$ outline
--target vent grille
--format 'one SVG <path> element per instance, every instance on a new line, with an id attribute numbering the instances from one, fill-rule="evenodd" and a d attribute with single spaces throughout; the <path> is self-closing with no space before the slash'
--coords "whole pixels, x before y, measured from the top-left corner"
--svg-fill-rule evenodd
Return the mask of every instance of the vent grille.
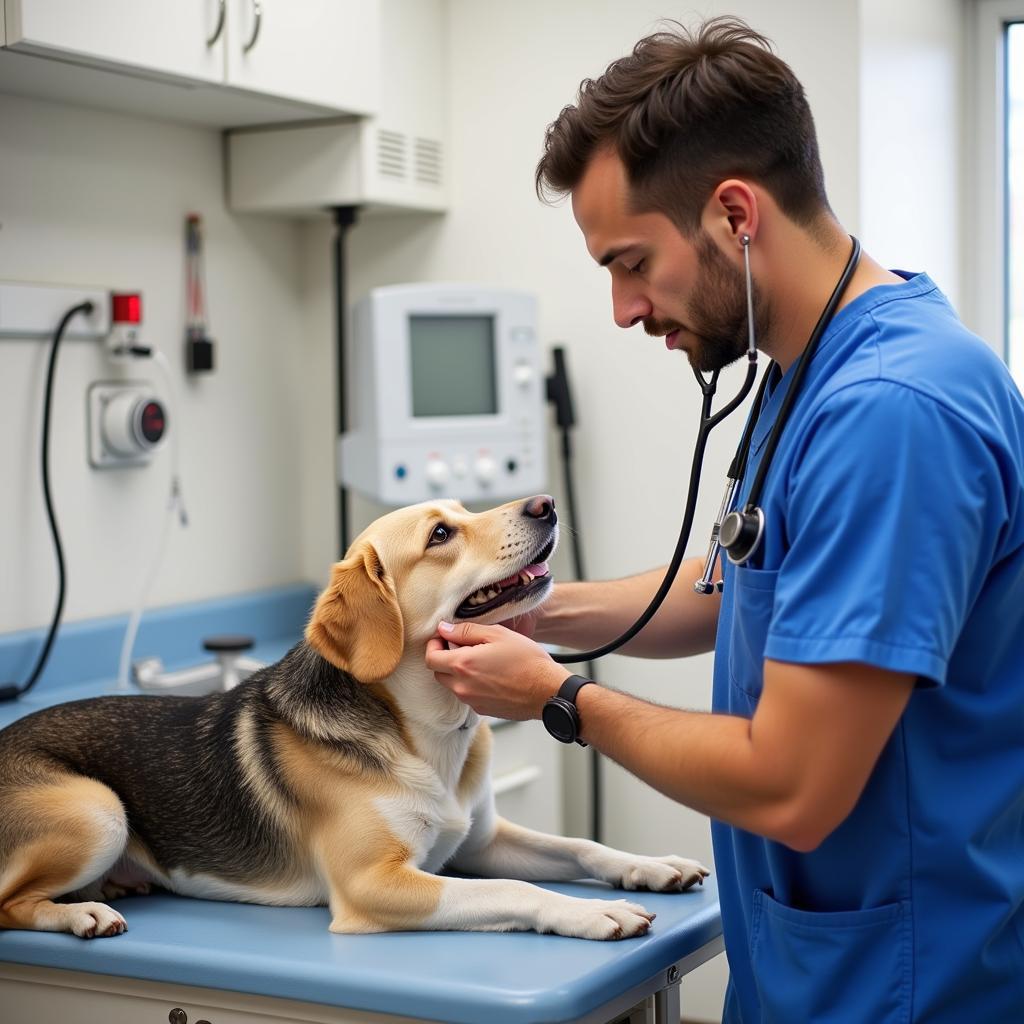
<path id="1" fill-rule="evenodd" d="M 377 134 L 378 142 L 377 164 L 379 173 L 383 176 L 400 180 L 404 180 L 408 177 L 407 160 L 407 138 L 403 133 L 385 130 L 379 130 Z"/>
<path id="2" fill-rule="evenodd" d="M 432 185 L 440 185 L 442 181 L 442 146 L 439 141 L 430 139 L 416 138 L 414 144 L 414 157 L 415 179 L 417 183 Z"/>

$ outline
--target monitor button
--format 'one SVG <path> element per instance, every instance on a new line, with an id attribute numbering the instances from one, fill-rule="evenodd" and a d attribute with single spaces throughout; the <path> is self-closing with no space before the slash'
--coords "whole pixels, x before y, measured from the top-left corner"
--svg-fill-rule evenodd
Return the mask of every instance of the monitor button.
<path id="1" fill-rule="evenodd" d="M 482 456 L 477 459 L 474 467 L 476 476 L 478 480 L 481 484 L 490 484 L 495 480 L 498 470 L 498 466 L 495 460 L 488 456 Z"/>
<path id="2" fill-rule="evenodd" d="M 438 459 L 432 459 L 427 462 L 425 469 L 425 475 L 426 479 L 430 485 L 436 488 L 442 488 L 447 484 L 450 477 L 450 470 L 448 464 L 442 460 Z"/>

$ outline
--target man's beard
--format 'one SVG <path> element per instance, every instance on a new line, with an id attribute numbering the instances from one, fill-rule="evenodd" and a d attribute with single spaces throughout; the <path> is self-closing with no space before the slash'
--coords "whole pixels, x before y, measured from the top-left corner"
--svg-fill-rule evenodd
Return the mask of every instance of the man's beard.
<path id="1" fill-rule="evenodd" d="M 702 372 L 711 372 L 727 366 L 745 354 L 748 348 L 748 334 L 745 274 L 734 267 L 719 251 L 705 231 L 695 240 L 698 263 L 698 277 L 692 292 L 686 331 L 697 339 L 688 353 L 691 365 Z M 767 302 L 753 284 L 755 338 L 759 343 L 767 338 L 770 329 L 771 317 Z M 683 326 L 675 321 L 648 318 L 643 321 L 644 330 L 652 336 L 663 336 Z"/>

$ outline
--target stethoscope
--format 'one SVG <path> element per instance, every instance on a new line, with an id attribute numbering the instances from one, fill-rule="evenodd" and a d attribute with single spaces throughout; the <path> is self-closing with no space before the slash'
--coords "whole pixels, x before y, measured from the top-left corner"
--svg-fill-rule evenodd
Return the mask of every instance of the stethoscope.
<path id="1" fill-rule="evenodd" d="M 781 435 L 799 394 L 806 371 L 821 338 L 832 319 L 859 262 L 861 247 L 857 239 L 850 235 L 852 248 L 844 269 L 815 326 L 793 373 L 793 378 L 780 407 L 743 509 L 734 509 L 733 505 L 745 473 L 755 427 L 760 414 L 768 383 L 777 364 L 770 360 L 763 375 L 737 451 L 728 471 L 726 491 L 713 527 L 703 574 L 694 584 L 694 591 L 709 595 L 723 589 L 723 581 L 712 582 L 715 566 L 723 549 L 731 564 L 745 565 L 759 548 L 764 535 L 765 515 L 759 505 L 766 477 Z M 711 430 L 739 406 L 752 389 L 757 374 L 757 354 L 754 326 L 752 285 L 749 258 L 750 236 L 742 235 L 748 324 L 747 372 L 737 395 L 719 413 L 712 413 L 712 401 L 716 391 L 720 369 L 713 370 L 708 380 L 695 366 L 693 371 L 703 396 L 697 437 L 692 460 L 688 492 L 683 521 L 674 554 L 660 587 L 643 613 L 620 637 L 594 650 L 551 655 L 554 661 L 564 664 L 592 661 L 616 650 L 635 636 L 653 617 L 671 589 L 683 560 L 691 532 L 707 440 Z"/>

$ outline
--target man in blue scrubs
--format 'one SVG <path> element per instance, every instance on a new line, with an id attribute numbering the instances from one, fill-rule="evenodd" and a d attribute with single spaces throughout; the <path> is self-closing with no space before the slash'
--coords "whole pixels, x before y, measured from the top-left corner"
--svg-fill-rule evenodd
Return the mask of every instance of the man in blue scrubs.
<path id="1" fill-rule="evenodd" d="M 678 656 L 716 649 L 713 714 L 657 707 L 597 684 L 582 687 L 576 698 L 582 738 L 664 793 L 711 816 L 730 977 L 724 1020 L 731 1022 L 993 1022 L 1024 1022 L 1024 401 L 999 359 L 965 328 L 927 275 L 887 271 L 864 254 L 813 358 L 769 471 L 760 504 L 767 519 L 763 543 L 746 566 L 725 565 L 721 598 L 692 593 L 703 566 L 691 559 L 659 614 L 624 650 L 638 656 Z M 778 365 L 755 430 L 741 506 L 807 339 L 847 261 L 851 242 L 828 206 L 811 116 L 800 84 L 760 37 L 738 21 L 715 20 L 697 30 L 651 36 L 580 92 L 549 129 L 537 185 L 569 196 L 591 258 L 610 271 L 615 322 L 624 328 L 638 323 L 704 371 L 735 361 L 747 346 L 742 236 L 748 236 L 758 348 Z M 479 712 L 534 719 L 568 676 L 533 640 L 587 649 L 618 635 L 645 608 L 661 577 L 661 570 L 625 580 L 561 585 L 527 628 L 442 624 L 426 656 L 438 679 Z"/>

